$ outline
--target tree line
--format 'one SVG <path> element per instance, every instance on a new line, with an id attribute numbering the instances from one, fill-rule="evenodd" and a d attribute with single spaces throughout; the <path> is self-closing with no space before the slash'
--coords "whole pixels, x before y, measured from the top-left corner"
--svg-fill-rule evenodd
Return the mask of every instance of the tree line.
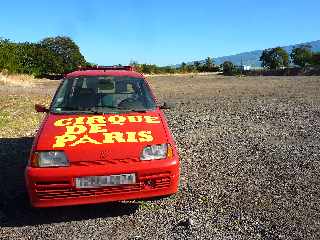
<path id="1" fill-rule="evenodd" d="M 0 38 L 0 72 L 4 69 L 10 73 L 21 73 L 34 75 L 35 77 L 42 76 L 59 75 L 76 70 L 80 66 L 91 66 L 96 64 L 88 63 L 85 59 L 76 43 L 69 37 L 61 36 L 45 38 L 36 43 L 25 42 L 21 43 L 16 43 L 6 39 Z M 290 54 L 284 49 L 280 47 L 265 49 L 262 53 L 260 59 L 262 67 L 266 70 L 277 70 L 287 68 L 291 65 L 297 66 L 303 69 L 315 66 L 320 66 L 320 52 L 312 52 L 310 45 L 302 45 L 293 49 Z M 235 65 L 231 62 L 227 61 L 220 65 L 215 64 L 214 59 L 208 56 L 204 61 L 195 61 L 191 63 L 187 63 L 183 62 L 176 66 L 166 66 L 162 67 L 154 64 L 140 64 L 136 61 L 131 61 L 130 65 L 135 67 L 136 71 L 146 74 L 164 74 L 206 72 L 213 72 L 222 71 L 226 75 L 232 75 L 241 73 L 241 67 Z"/>
<path id="2" fill-rule="evenodd" d="M 260 56 L 261 66 L 266 70 L 277 70 L 284 69 L 288 68 L 291 63 L 291 66 L 300 68 L 304 70 L 308 68 L 320 67 L 320 52 L 313 52 L 310 45 L 301 45 L 294 48 L 290 54 L 284 49 L 280 47 L 265 49 L 262 53 L 261 58 Z M 240 71 L 236 67 L 232 62 L 227 61 L 223 63 L 222 67 L 225 74 L 235 74 Z"/>
<path id="3" fill-rule="evenodd" d="M 146 74 L 164 74 L 168 73 L 170 74 L 181 73 L 185 73 L 206 72 L 214 72 L 219 71 L 219 66 L 215 65 L 214 62 L 213 58 L 209 57 L 208 57 L 203 61 L 196 61 L 190 64 L 191 63 L 188 64 L 184 62 L 177 66 L 167 66 L 161 67 L 154 64 L 140 64 L 136 61 L 131 61 L 128 65 L 134 66 L 136 71 Z"/>
<path id="4" fill-rule="evenodd" d="M 45 38 L 38 42 L 34 43 L 28 42 L 16 43 L 7 39 L 0 38 L 0 73 L 3 69 L 9 73 L 17 73 L 34 75 L 36 77 L 60 75 L 76 70 L 80 66 L 94 66 L 97 64 L 88 63 L 85 59 L 76 43 L 69 37 L 61 36 Z M 161 67 L 154 64 L 140 64 L 134 60 L 129 64 L 135 67 L 136 71 L 147 74 L 178 73 L 203 72 L 211 72 L 220 70 L 214 63 L 212 58 L 208 57 L 204 62 L 196 61 L 192 64 L 183 63 L 176 67 L 168 66 Z"/>
<path id="5" fill-rule="evenodd" d="M 298 47 L 295 47 L 292 51 L 290 55 L 287 51 L 280 47 L 273 48 L 264 50 L 260 58 L 263 67 L 268 69 L 275 70 L 288 67 L 290 63 L 303 68 L 310 66 L 320 65 L 320 52 L 313 52 L 310 45 L 302 45 Z M 291 63 L 289 57 L 289 55 L 291 59 Z"/>
<path id="6" fill-rule="evenodd" d="M 284 49 L 280 47 L 265 49 L 260 57 L 261 65 L 265 71 L 272 70 L 276 70 L 288 68 L 290 65 L 294 67 L 298 67 L 302 69 L 319 66 L 320 68 L 320 52 L 313 52 L 310 45 L 301 45 L 294 48 L 290 54 Z M 134 66 L 137 71 L 148 74 L 175 73 L 183 73 L 206 72 L 213 72 L 222 71 L 226 75 L 234 75 L 243 73 L 242 66 L 237 66 L 230 61 L 226 61 L 220 65 L 216 65 L 213 58 L 209 57 L 202 61 L 196 61 L 187 64 L 183 62 L 179 65 L 175 67 L 159 67 L 153 64 L 139 64 L 135 61 L 131 61 L 130 65 Z"/>
<path id="7" fill-rule="evenodd" d="M 56 37 L 48 37 L 36 43 L 25 42 L 21 43 L 16 43 L 6 39 L 0 39 L 0 71 L 4 70 L 4 69 L 10 73 L 19 73 L 30 74 L 36 76 L 53 75 L 57 75 L 72 71 L 78 68 L 79 66 L 88 64 L 87 63 L 78 46 L 70 37 L 58 36 Z"/>

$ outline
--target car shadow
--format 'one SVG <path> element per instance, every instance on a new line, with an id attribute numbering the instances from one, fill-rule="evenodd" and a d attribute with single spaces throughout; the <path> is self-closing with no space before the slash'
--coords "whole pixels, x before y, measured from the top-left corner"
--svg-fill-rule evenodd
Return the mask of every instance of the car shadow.
<path id="1" fill-rule="evenodd" d="M 0 138 L 0 227 L 11 227 L 37 225 L 70 221 L 76 221 L 85 220 L 103 217 L 112 217 L 132 214 L 139 208 L 139 204 L 134 202 L 118 202 L 94 205 L 87 205 L 67 207 L 60 207 L 45 209 L 35 209 L 30 206 L 25 186 L 24 175 L 24 171 L 32 144 L 33 138 L 31 137 L 23 137 L 19 138 Z"/>

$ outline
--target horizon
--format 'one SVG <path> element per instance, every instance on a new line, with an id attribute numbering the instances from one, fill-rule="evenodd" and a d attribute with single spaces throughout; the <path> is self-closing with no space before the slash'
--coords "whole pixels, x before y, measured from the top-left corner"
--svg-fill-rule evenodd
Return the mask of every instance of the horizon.
<path id="1" fill-rule="evenodd" d="M 245 0 L 229 5 L 223 2 L 215 3 L 209 1 L 187 2 L 178 2 L 171 3 L 170 1 L 154 2 L 142 1 L 138 3 L 129 0 L 125 0 L 120 3 L 96 1 L 95 5 L 73 0 L 66 3 L 60 0 L 44 4 L 38 0 L 23 2 L 14 0 L 3 4 L 5 11 L 0 17 L 0 26 L 2 30 L 0 37 L 7 38 L 15 42 L 37 42 L 46 37 L 62 35 L 71 37 L 77 44 L 87 61 L 100 65 L 113 65 L 118 64 L 127 65 L 133 60 L 139 63 L 155 64 L 161 66 L 172 65 L 201 60 L 209 56 L 215 58 L 239 54 L 279 46 L 281 47 L 320 40 L 318 32 L 314 31 L 320 22 L 317 16 L 317 10 L 320 5 L 318 1 L 310 0 L 301 5 L 298 1 L 283 1 L 279 4 L 276 0 L 269 1 L 267 5 L 258 4 L 252 0 Z"/>

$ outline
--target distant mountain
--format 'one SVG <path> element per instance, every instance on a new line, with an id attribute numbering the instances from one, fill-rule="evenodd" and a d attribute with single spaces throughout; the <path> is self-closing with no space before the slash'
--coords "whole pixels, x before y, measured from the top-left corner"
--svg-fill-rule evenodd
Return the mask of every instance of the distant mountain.
<path id="1" fill-rule="evenodd" d="M 246 52 L 234 55 L 220 57 L 214 58 L 215 64 L 221 64 L 226 61 L 230 61 L 235 64 L 240 66 L 242 62 L 243 65 L 248 65 L 254 67 L 259 67 L 261 66 L 261 62 L 259 60 L 263 50 L 254 50 L 256 51 Z M 282 47 L 290 54 L 293 48 L 298 46 L 301 45 L 309 45 L 312 47 L 312 51 L 316 52 L 320 52 L 320 40 L 316 41 L 309 42 L 293 45 Z M 204 62 L 204 60 L 200 60 L 200 62 Z M 194 62 L 190 62 L 190 64 L 192 63 Z"/>

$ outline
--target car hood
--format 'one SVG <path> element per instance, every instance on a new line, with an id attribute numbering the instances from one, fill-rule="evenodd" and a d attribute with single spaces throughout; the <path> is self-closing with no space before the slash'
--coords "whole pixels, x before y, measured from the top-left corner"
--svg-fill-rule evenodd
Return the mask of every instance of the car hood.
<path id="1" fill-rule="evenodd" d="M 160 111 L 124 114 L 84 115 L 65 115 L 49 114 L 40 129 L 36 143 L 35 150 L 39 151 L 60 150 L 65 152 L 70 161 L 90 161 L 120 159 L 139 159 L 142 149 L 147 145 L 167 143 L 168 139 L 166 122 Z"/>

